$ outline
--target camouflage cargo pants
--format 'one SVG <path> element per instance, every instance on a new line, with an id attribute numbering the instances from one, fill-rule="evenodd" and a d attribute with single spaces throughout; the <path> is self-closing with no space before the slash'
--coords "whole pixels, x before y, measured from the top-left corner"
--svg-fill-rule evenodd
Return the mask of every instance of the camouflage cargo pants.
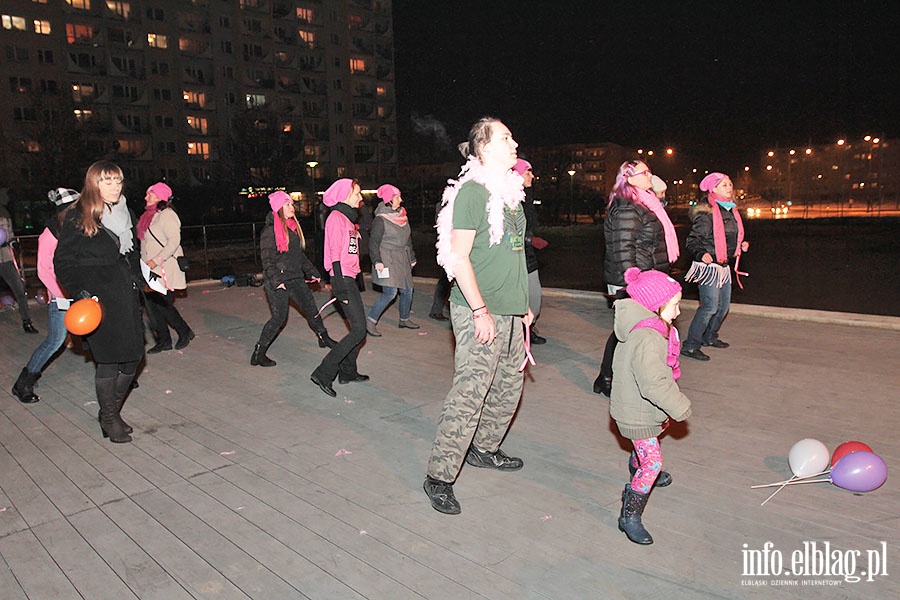
<path id="1" fill-rule="evenodd" d="M 520 401 L 524 378 L 519 368 L 525 356 L 523 328 L 521 318 L 516 316 L 494 316 L 497 336 L 491 345 L 477 344 L 474 339 L 474 322 L 471 311 L 468 307 L 451 303 L 450 316 L 456 341 L 455 358 L 455 370 L 452 386 L 446 397 L 427 469 L 428 476 L 450 483 L 456 479 L 470 444 L 483 451 L 494 452 L 499 448 Z"/>

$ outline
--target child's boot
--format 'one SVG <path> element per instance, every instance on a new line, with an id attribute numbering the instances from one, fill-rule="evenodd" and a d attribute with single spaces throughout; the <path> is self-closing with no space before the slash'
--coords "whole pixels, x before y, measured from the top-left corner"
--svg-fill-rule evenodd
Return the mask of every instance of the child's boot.
<path id="1" fill-rule="evenodd" d="M 618 524 L 619 529 L 626 534 L 629 540 L 635 543 L 643 545 L 648 545 L 653 543 L 653 539 L 642 524 L 642 515 L 648 499 L 649 494 L 640 494 L 632 490 L 629 483 L 625 488 L 622 495 L 623 502 Z"/>

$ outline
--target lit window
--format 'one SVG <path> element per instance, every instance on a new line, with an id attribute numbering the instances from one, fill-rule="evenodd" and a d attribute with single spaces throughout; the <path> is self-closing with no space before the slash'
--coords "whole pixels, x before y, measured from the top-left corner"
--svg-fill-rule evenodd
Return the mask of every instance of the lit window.
<path id="1" fill-rule="evenodd" d="M 284 123 L 282 127 L 282 131 L 285 133 L 290 133 L 292 130 L 292 124 L 290 123 Z"/>
<path id="2" fill-rule="evenodd" d="M 40 145 L 37 141 L 33 140 L 27 140 L 25 143 L 25 148 L 27 152 L 32 153 L 36 153 L 40 152 Z"/>
<path id="3" fill-rule="evenodd" d="M 22 17 L 13 16 L 4 14 L 0 19 L 3 28 L 9 30 L 15 30 L 26 31 L 26 20 Z"/>
<path id="4" fill-rule="evenodd" d="M 298 32 L 299 36 L 310 48 L 315 47 L 315 34 L 312 32 L 300 29 Z"/>
<path id="5" fill-rule="evenodd" d="M 50 22 L 45 20 L 37 20 L 37 19 L 33 21 L 34 27 L 34 32 L 38 34 L 47 35 L 51 34 L 51 29 Z"/>
<path id="6" fill-rule="evenodd" d="M 209 158 L 209 143 L 205 142 L 187 142 L 187 151 L 188 155 L 200 156 L 204 158 Z"/>
<path id="7" fill-rule="evenodd" d="M 167 48 L 167 37 L 164 35 L 153 33 L 147 33 L 148 46 L 158 48 Z"/>
<path id="8" fill-rule="evenodd" d="M 362 16 L 352 14 L 348 16 L 349 27 L 352 29 L 358 28 L 362 26 Z"/>
<path id="9" fill-rule="evenodd" d="M 94 34 L 91 26 L 80 24 L 72 24 L 70 23 L 66 25 L 67 40 L 69 44 L 72 44 L 81 41 L 86 41 L 92 39 Z"/>
<path id="10" fill-rule="evenodd" d="M 380 97 L 385 95 L 386 94 L 386 90 L 384 86 L 377 86 L 376 90 L 376 94 Z"/>
<path id="11" fill-rule="evenodd" d="M 90 10 L 91 6 L 90 0 L 65 0 L 69 5 L 77 9 Z"/>
<path id="12" fill-rule="evenodd" d="M 364 59 L 350 59 L 350 65 L 351 73 L 362 73 L 366 71 L 366 65 Z"/>
<path id="13" fill-rule="evenodd" d="M 245 99 L 247 108 L 251 108 L 260 106 L 264 106 L 266 103 L 266 99 L 265 95 L 261 94 L 246 94 Z"/>
<path id="14" fill-rule="evenodd" d="M 93 84 L 87 83 L 76 83 L 72 85 L 72 93 L 73 101 L 78 102 L 88 100 L 94 97 L 95 93 L 95 88 Z"/>
<path id="15" fill-rule="evenodd" d="M 296 18 L 301 21 L 311 23 L 313 19 L 313 10 L 310 8 L 302 8 L 298 7 L 296 10 Z"/>
<path id="16" fill-rule="evenodd" d="M 363 137 L 368 136 L 370 131 L 369 127 L 366 125 L 355 125 L 354 128 L 356 135 Z"/>
<path id="17" fill-rule="evenodd" d="M 112 0 L 107 0 L 106 5 L 109 10 L 126 19 L 129 17 L 130 13 L 131 7 L 129 2 L 125 2 Z"/>
<path id="18" fill-rule="evenodd" d="M 208 123 L 206 118 L 199 117 L 193 116 L 187 116 L 186 119 L 188 126 L 202 134 L 207 134 Z"/>
<path id="19" fill-rule="evenodd" d="M 195 105 L 202 108 L 206 105 L 206 94 L 201 92 L 193 92 L 185 90 L 183 93 L 183 99 L 185 103 L 191 105 Z"/>

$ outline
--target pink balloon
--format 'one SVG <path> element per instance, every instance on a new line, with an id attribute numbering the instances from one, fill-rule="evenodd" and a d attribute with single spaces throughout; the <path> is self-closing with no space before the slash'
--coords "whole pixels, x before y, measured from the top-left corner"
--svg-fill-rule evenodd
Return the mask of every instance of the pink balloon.
<path id="1" fill-rule="evenodd" d="M 887 480 L 887 467 L 883 460 L 875 453 L 864 451 L 858 451 L 846 455 L 839 460 L 830 471 L 830 481 L 843 489 L 856 492 L 867 492 L 877 489 Z"/>

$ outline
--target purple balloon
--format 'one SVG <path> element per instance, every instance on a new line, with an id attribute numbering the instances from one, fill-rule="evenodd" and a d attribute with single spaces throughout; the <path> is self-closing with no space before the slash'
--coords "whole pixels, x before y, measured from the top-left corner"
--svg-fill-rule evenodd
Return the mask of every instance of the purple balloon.
<path id="1" fill-rule="evenodd" d="M 0 298 L 0 305 L 5 306 L 11 306 L 16 303 L 15 299 L 11 296 L 7 294 L 3 294 Z"/>
<path id="2" fill-rule="evenodd" d="M 830 474 L 831 482 L 844 489 L 856 492 L 867 492 L 877 489 L 887 480 L 887 468 L 882 458 L 873 452 L 859 451 L 843 456 L 832 468 Z"/>
<path id="3" fill-rule="evenodd" d="M 7 240 L 8 235 L 5 229 L 1 228 L 0 229 L 0 245 L 4 244 Z"/>

